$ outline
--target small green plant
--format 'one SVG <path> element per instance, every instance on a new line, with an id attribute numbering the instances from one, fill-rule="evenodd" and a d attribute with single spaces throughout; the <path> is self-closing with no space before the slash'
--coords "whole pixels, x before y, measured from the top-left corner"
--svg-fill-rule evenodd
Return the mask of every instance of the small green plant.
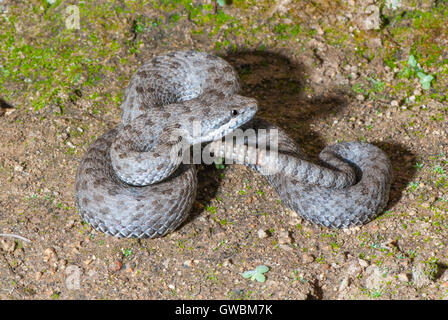
<path id="1" fill-rule="evenodd" d="M 220 170 L 224 170 L 225 168 L 225 164 L 223 164 L 223 160 L 221 157 L 220 159 L 216 159 L 214 160 L 215 168 Z"/>
<path id="2" fill-rule="evenodd" d="M 370 293 L 370 297 L 373 298 L 378 298 L 382 296 L 382 292 L 380 291 L 374 290 L 374 291 Z"/>
<path id="3" fill-rule="evenodd" d="M 442 166 L 438 165 L 436 165 L 433 170 L 433 172 L 441 175 L 445 175 L 446 174 L 445 171 Z"/>
<path id="4" fill-rule="evenodd" d="M 218 209 L 214 206 L 208 206 L 207 205 L 206 210 L 212 214 L 215 214 L 216 213 L 216 209 Z"/>
<path id="5" fill-rule="evenodd" d="M 259 282 L 265 282 L 266 279 L 264 273 L 268 272 L 269 270 L 269 268 L 267 266 L 261 265 L 259 266 L 258 266 L 253 270 L 247 271 L 242 273 L 241 276 L 246 279 L 250 278 L 253 282 L 255 280 Z"/>
<path id="6" fill-rule="evenodd" d="M 424 164 L 422 163 L 418 163 L 418 162 L 413 166 L 419 170 L 423 168 Z"/>
<path id="7" fill-rule="evenodd" d="M 429 74 L 424 73 L 417 61 L 413 55 L 410 55 L 407 64 L 408 65 L 405 69 L 404 71 L 404 75 L 409 78 L 410 76 L 414 76 L 416 75 L 418 77 L 423 89 L 428 90 L 430 90 L 429 89 L 431 85 L 431 81 L 435 78 L 431 75 L 427 75 Z"/>
<path id="8" fill-rule="evenodd" d="M 411 190 L 411 192 L 416 190 L 418 188 L 419 184 L 415 182 L 411 182 L 408 184 L 409 190 L 410 192 Z"/>
<path id="9" fill-rule="evenodd" d="M 126 257 L 126 258 L 131 256 L 132 254 L 132 250 L 130 248 L 124 249 L 122 248 L 121 250 L 124 257 Z"/>
<path id="10" fill-rule="evenodd" d="M 424 264 L 424 272 L 431 280 L 435 280 L 437 275 L 439 271 L 439 267 L 437 263 L 437 259 L 433 257 L 429 259 L 422 261 Z"/>

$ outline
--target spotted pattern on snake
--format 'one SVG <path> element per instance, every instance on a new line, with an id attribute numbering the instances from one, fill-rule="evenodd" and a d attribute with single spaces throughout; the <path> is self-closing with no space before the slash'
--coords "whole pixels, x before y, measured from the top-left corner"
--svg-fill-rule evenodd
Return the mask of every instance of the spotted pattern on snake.
<path id="1" fill-rule="evenodd" d="M 391 162 L 383 151 L 371 144 L 358 142 L 348 142 L 327 146 L 319 155 L 320 164 L 311 163 L 307 156 L 295 142 L 285 131 L 262 119 L 256 117 L 241 127 L 243 132 L 253 128 L 256 133 L 252 141 L 247 139 L 238 143 L 227 137 L 209 144 L 210 151 L 217 157 L 221 157 L 247 166 L 263 174 L 271 185 L 276 191 L 284 204 L 306 219 L 323 226 L 333 228 L 342 228 L 365 224 L 378 215 L 387 206 L 392 178 Z M 275 145 L 271 145 L 271 141 L 275 141 Z"/>
<path id="2" fill-rule="evenodd" d="M 179 157 L 173 157 L 172 152 L 180 141 L 188 146 L 218 140 L 238 128 L 277 128 L 270 124 L 254 117 L 258 107 L 255 100 L 238 95 L 239 85 L 236 72 L 225 60 L 213 55 L 192 51 L 180 51 L 156 57 L 140 67 L 131 79 L 126 91 L 122 109 L 122 123 L 92 143 L 81 162 L 76 175 L 75 201 L 82 218 L 98 230 L 117 237 L 160 237 L 177 228 L 187 217 L 195 198 L 197 186 L 196 169 L 194 165 L 182 164 Z M 293 140 L 280 130 L 278 163 L 280 171 L 266 176 L 285 204 L 306 218 L 316 223 L 331 227 L 344 227 L 367 222 L 379 213 L 387 203 L 391 179 L 390 162 L 382 151 L 372 145 L 356 143 L 328 147 L 322 154 L 323 165 L 311 163 Z M 216 156 L 224 156 L 231 159 L 245 159 L 240 147 L 225 155 L 223 148 L 235 148 L 222 144 L 218 147 L 212 143 L 212 150 Z M 255 165 L 240 161 L 266 175 L 265 164 L 261 162 Z M 201 132 L 196 136 L 192 130 L 194 121 L 201 121 Z M 263 154 L 262 150 L 255 149 L 256 153 Z M 268 163 L 271 157 L 264 155 Z"/>

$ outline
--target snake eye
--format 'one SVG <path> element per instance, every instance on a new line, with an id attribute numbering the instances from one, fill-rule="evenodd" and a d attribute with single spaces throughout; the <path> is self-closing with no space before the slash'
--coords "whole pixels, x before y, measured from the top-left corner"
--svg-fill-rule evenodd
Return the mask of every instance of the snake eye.
<path id="1" fill-rule="evenodd" d="M 232 110 L 231 114 L 233 115 L 231 116 L 237 116 L 239 114 L 238 110 L 234 110 L 236 109 Z"/>

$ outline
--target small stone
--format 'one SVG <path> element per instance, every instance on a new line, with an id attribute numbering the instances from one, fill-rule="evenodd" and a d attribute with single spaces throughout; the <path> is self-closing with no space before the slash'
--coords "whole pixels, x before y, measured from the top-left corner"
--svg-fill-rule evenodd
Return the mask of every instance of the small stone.
<path id="1" fill-rule="evenodd" d="M 313 255 L 306 253 L 305 252 L 302 256 L 302 263 L 307 264 L 312 263 L 315 259 Z"/>
<path id="2" fill-rule="evenodd" d="M 72 219 L 68 221 L 66 225 L 66 229 L 70 229 L 73 228 L 74 224 L 75 224 L 75 220 Z"/>
<path id="3" fill-rule="evenodd" d="M 191 267 L 192 266 L 192 262 L 194 261 L 191 260 L 187 260 L 183 262 L 183 265 L 187 267 Z"/>
<path id="4" fill-rule="evenodd" d="M 322 264 L 321 267 L 322 271 L 327 271 L 331 269 L 331 265 L 329 264 Z"/>
<path id="5" fill-rule="evenodd" d="M 339 287 L 338 290 L 338 291 L 342 291 L 346 289 L 350 284 L 350 279 L 347 277 L 345 277 L 341 282 Z"/>
<path id="6" fill-rule="evenodd" d="M 233 263 L 234 262 L 230 259 L 226 259 L 223 264 L 224 267 L 227 267 L 232 265 Z"/>
<path id="7" fill-rule="evenodd" d="M 280 244 L 279 247 L 280 248 L 286 251 L 293 251 L 293 248 L 290 246 L 286 244 Z"/>
<path id="8" fill-rule="evenodd" d="M 357 100 L 362 102 L 362 101 L 366 100 L 365 99 L 364 95 L 359 94 L 359 95 L 356 96 L 356 98 Z"/>
<path id="9" fill-rule="evenodd" d="M 35 277 L 34 277 L 36 281 L 39 281 L 42 277 L 43 273 L 39 271 L 35 273 Z"/>
<path id="10" fill-rule="evenodd" d="M 175 290 L 175 286 L 173 284 L 169 284 L 171 285 L 168 285 L 168 288 L 172 290 Z"/>
<path id="11" fill-rule="evenodd" d="M 348 275 L 354 278 L 355 277 L 356 277 L 362 272 L 362 268 L 360 267 L 359 263 L 355 263 L 357 262 L 353 260 L 349 262 L 348 265 L 345 270 Z"/>
<path id="12" fill-rule="evenodd" d="M 387 270 L 385 269 L 380 268 L 374 265 L 371 265 L 366 269 L 365 274 L 365 287 L 371 290 L 379 290 L 386 286 L 388 282 L 390 282 L 394 280 L 392 276 L 388 274 Z"/>
<path id="13" fill-rule="evenodd" d="M 399 105 L 398 101 L 394 100 L 391 101 L 391 106 L 394 107 L 398 107 Z"/>
<path id="14" fill-rule="evenodd" d="M 358 262 L 361 267 L 365 268 L 369 266 L 369 262 L 365 260 L 361 259 L 358 259 Z"/>
<path id="15" fill-rule="evenodd" d="M 123 266 L 122 261 L 118 260 L 115 261 L 109 266 L 109 270 L 112 272 L 116 272 L 122 269 Z"/>
<path id="16" fill-rule="evenodd" d="M 63 270 L 65 269 L 68 262 L 66 262 L 68 261 L 64 259 L 60 259 L 58 262 L 59 269 Z"/>
<path id="17" fill-rule="evenodd" d="M 291 237 L 290 232 L 288 231 L 281 231 L 278 238 L 279 244 L 291 244 L 293 240 Z"/>
<path id="18" fill-rule="evenodd" d="M 16 244 L 14 240 L 10 239 L 0 239 L 0 243 L 2 248 L 5 252 L 13 252 Z"/>
<path id="19" fill-rule="evenodd" d="M 436 263 L 432 263 L 420 262 L 415 265 L 412 270 L 412 275 L 413 281 L 415 286 L 419 288 L 430 284 L 434 279 L 438 269 Z"/>
<path id="20" fill-rule="evenodd" d="M 266 231 L 262 229 L 259 229 L 257 233 L 259 239 L 264 239 L 268 237 L 269 235 L 270 234 Z"/>
<path id="21" fill-rule="evenodd" d="M 45 262 L 49 262 L 50 260 L 56 256 L 56 252 L 54 248 L 50 247 L 44 250 L 44 255 L 43 259 Z"/>
<path id="22" fill-rule="evenodd" d="M 402 282 L 409 282 L 410 280 L 410 278 L 408 274 L 404 273 L 400 273 L 398 276 L 398 280 Z"/>

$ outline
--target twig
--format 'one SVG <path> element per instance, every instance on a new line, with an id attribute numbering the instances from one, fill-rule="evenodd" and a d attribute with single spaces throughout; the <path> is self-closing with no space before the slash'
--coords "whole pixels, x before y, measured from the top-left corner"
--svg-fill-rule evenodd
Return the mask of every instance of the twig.
<path id="1" fill-rule="evenodd" d="M 4 234 L 0 233 L 0 237 L 6 237 L 17 238 L 23 241 L 27 242 L 31 242 L 32 241 L 28 239 L 18 235 L 12 234 Z"/>

